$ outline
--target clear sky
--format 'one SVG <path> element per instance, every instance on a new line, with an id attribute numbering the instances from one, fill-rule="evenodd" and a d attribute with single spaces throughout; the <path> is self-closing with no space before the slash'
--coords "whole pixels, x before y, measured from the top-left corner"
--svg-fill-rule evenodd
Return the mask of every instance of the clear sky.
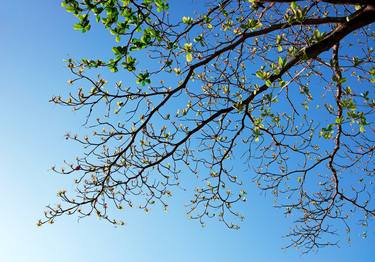
<path id="1" fill-rule="evenodd" d="M 149 262 L 194 261 L 200 262 L 243 261 L 375 261 L 374 228 L 369 228 L 369 237 L 363 241 L 358 235 L 360 231 L 355 230 L 350 248 L 342 236 L 342 248 L 322 249 L 317 253 L 301 256 L 297 251 L 280 249 L 286 242 L 281 236 L 287 232 L 289 222 L 279 210 L 272 208 L 272 201 L 255 191 L 249 193 L 249 200 L 243 207 L 246 219 L 239 231 L 232 231 L 213 221 L 203 229 L 198 222 L 186 219 L 182 192 L 170 204 L 171 208 L 167 214 L 156 210 L 147 215 L 140 211 L 132 210 L 124 214 L 128 226 L 118 228 L 92 217 L 78 222 L 75 217 L 65 217 L 57 220 L 55 224 L 38 228 L 35 223 L 41 216 L 46 204 L 55 202 L 57 190 L 68 186 L 73 178 L 54 175 L 48 169 L 55 164 L 61 164 L 63 159 L 71 159 L 80 151 L 78 146 L 64 140 L 64 134 L 68 131 L 76 131 L 82 123 L 82 118 L 65 108 L 57 107 L 47 102 L 51 96 L 66 92 L 66 82 L 70 77 L 63 62 L 63 58 L 102 55 L 109 51 L 113 40 L 108 34 L 95 30 L 86 35 L 72 30 L 73 18 L 62 9 L 58 0 L 1 0 L 0 31 L 0 262 L 58 262 L 62 261 L 77 262 L 122 261 Z"/>

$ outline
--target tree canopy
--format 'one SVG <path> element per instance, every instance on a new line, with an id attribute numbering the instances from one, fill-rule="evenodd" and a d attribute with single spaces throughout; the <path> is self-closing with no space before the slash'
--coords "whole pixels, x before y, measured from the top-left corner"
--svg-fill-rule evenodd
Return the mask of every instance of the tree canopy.
<path id="1" fill-rule="evenodd" d="M 294 221 L 294 226 L 287 235 L 290 241 L 287 247 L 294 246 L 306 252 L 325 246 L 338 244 L 333 235 L 343 230 L 349 233 L 352 223 L 362 223 L 365 227 L 375 215 L 373 194 L 374 156 L 374 95 L 375 71 L 373 55 L 375 10 L 375 2 L 368 0 L 315 0 L 299 1 L 277 0 L 205 0 L 205 8 L 178 18 L 166 0 L 64 0 L 62 6 L 79 19 L 73 28 L 86 33 L 97 22 L 114 36 L 113 46 L 111 59 L 67 59 L 67 66 L 73 75 L 69 93 L 51 98 L 54 103 L 88 112 L 84 121 L 90 135 L 66 134 L 66 138 L 82 144 L 86 152 L 74 161 L 66 161 L 63 168 L 51 168 L 57 173 L 74 175 L 76 191 L 71 193 L 64 190 L 57 193 L 62 203 L 55 206 L 48 206 L 44 218 L 38 221 L 38 225 L 54 222 L 57 217 L 64 215 L 88 216 L 94 214 L 114 224 L 124 224 L 121 218 L 113 217 L 112 210 L 135 207 L 149 211 L 151 206 L 158 205 L 166 209 L 174 188 L 180 187 L 194 175 L 198 177 L 187 211 L 190 218 L 199 220 L 203 225 L 209 218 L 218 219 L 234 230 L 239 228 L 238 220 L 244 218 L 238 211 L 239 204 L 246 199 L 246 186 L 251 179 L 260 190 L 268 192 L 275 198 L 275 205 Z M 108 69 L 124 81 L 108 81 L 102 76 Z M 238 172 L 234 164 L 243 163 L 243 172 Z"/>

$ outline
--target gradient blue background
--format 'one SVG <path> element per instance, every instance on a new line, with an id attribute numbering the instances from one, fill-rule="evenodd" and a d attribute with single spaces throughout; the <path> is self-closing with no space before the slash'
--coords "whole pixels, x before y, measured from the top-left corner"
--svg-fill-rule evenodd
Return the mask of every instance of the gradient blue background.
<path id="1" fill-rule="evenodd" d="M 48 170 L 53 164 L 61 164 L 63 159 L 71 159 L 81 151 L 77 145 L 65 141 L 63 134 L 68 131 L 76 132 L 82 123 L 82 116 L 67 109 L 54 106 L 48 102 L 52 95 L 62 94 L 67 91 L 66 82 L 70 77 L 62 60 L 70 56 L 79 58 L 84 56 L 93 57 L 109 54 L 113 38 L 106 33 L 95 29 L 86 35 L 72 30 L 74 18 L 61 8 L 59 1 L 41 0 L 37 1 L 17 0 L 1 0 L 0 29 L 0 262 L 54 262 L 67 261 L 98 262 L 133 261 L 137 262 L 200 261 L 361 261 L 375 261 L 374 228 L 369 228 L 369 237 L 363 241 L 359 236 L 360 230 L 354 230 L 352 243 L 349 248 L 343 235 L 341 248 L 322 249 L 317 253 L 302 256 L 295 250 L 280 250 L 287 241 L 280 237 L 286 233 L 290 222 L 277 210 L 272 207 L 272 200 L 260 195 L 258 191 L 249 192 L 249 200 L 243 207 L 246 219 L 239 231 L 228 230 L 223 225 L 213 222 L 205 228 L 201 228 L 198 222 L 186 219 L 182 192 L 170 204 L 170 211 L 166 214 L 157 209 L 147 215 L 135 209 L 125 213 L 127 226 L 118 228 L 92 217 L 78 222 L 75 217 L 65 217 L 57 220 L 55 224 L 38 228 L 35 224 L 42 214 L 45 205 L 55 201 L 57 190 L 68 187 L 73 178 L 54 175 Z M 178 0 L 178 13 L 194 7 L 189 0 Z"/>

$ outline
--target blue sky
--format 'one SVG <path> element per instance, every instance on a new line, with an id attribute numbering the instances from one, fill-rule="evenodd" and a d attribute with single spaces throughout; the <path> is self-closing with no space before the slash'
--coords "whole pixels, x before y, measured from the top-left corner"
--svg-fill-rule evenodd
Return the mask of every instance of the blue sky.
<path id="1" fill-rule="evenodd" d="M 94 218 L 78 221 L 73 217 L 65 217 L 57 220 L 55 224 L 37 228 L 35 223 L 41 216 L 46 204 L 55 202 L 57 190 L 68 187 L 73 178 L 54 175 L 48 170 L 52 165 L 62 163 L 62 159 L 71 159 L 80 152 L 80 147 L 63 139 L 66 131 L 76 131 L 82 123 L 82 116 L 48 103 L 51 96 L 64 93 L 66 89 L 66 82 L 70 77 L 63 62 L 63 58 L 102 55 L 110 51 L 112 37 L 96 29 L 86 35 L 72 30 L 73 18 L 60 7 L 59 1 L 2 0 L 2 9 L 0 17 L 0 124 L 0 261 L 8 262 L 35 261 L 41 262 L 80 261 L 100 262 L 130 261 L 149 262 L 188 261 L 354 261 L 374 261 L 375 253 L 373 246 L 375 240 L 373 228 L 369 228 L 369 237 L 362 241 L 355 230 L 351 247 L 343 241 L 341 248 L 322 249 L 317 253 L 302 256 L 294 250 L 280 250 L 286 241 L 280 237 L 287 232 L 289 222 L 280 211 L 272 208 L 272 200 L 260 195 L 258 191 L 249 192 L 249 200 L 242 208 L 247 218 L 239 231 L 232 231 L 215 222 L 202 229 L 198 222 L 186 219 L 182 192 L 172 201 L 167 215 L 157 209 L 147 215 L 140 211 L 132 210 L 126 213 L 127 226 L 118 228 Z"/>

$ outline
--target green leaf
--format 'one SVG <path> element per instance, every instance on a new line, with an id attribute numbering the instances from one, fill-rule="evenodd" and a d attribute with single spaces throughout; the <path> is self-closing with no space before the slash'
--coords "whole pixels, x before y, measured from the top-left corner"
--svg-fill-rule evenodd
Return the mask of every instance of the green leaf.
<path id="1" fill-rule="evenodd" d="M 192 51 L 192 43 L 185 43 L 183 49 L 185 50 L 183 51 L 190 52 Z"/>
<path id="2" fill-rule="evenodd" d="M 341 118 L 336 118 L 335 121 L 337 124 L 341 124 L 343 121 L 343 119 Z"/>
<path id="3" fill-rule="evenodd" d="M 297 6 L 296 2 L 292 2 L 290 5 L 290 6 L 292 10 L 296 10 L 297 8 Z"/>
<path id="4" fill-rule="evenodd" d="M 69 5 L 67 6 L 66 7 L 66 11 L 69 12 L 74 12 L 76 10 L 73 6 Z"/>
<path id="5" fill-rule="evenodd" d="M 75 25 L 74 23 L 73 29 L 79 31 L 81 31 L 83 28 L 81 24 L 80 23 L 76 23 Z"/>
<path id="6" fill-rule="evenodd" d="M 186 61 L 190 63 L 193 59 L 193 57 L 191 53 L 189 51 L 186 55 Z"/>
<path id="7" fill-rule="evenodd" d="M 261 71 L 257 71 L 256 74 L 257 77 L 261 79 L 264 79 L 264 73 Z"/>

